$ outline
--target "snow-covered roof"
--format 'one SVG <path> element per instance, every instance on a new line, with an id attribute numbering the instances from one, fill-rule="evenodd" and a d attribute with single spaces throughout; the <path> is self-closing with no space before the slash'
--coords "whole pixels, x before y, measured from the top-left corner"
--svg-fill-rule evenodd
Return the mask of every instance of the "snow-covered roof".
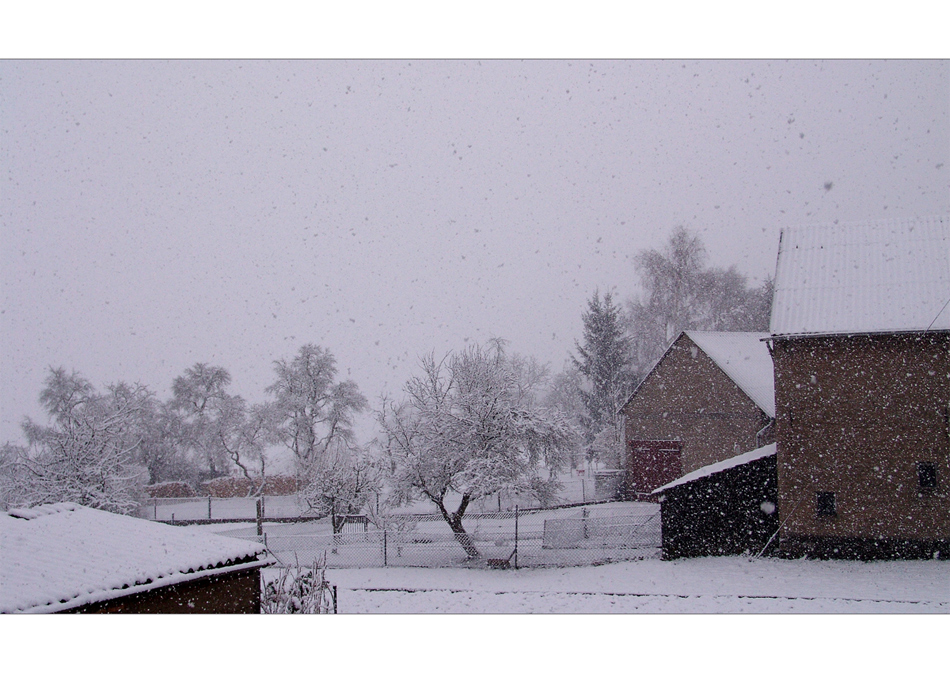
<path id="1" fill-rule="evenodd" d="M 860 224 L 797 227 L 784 229 L 780 238 L 770 330 L 776 336 L 791 335 L 950 330 L 950 216 L 926 220 L 907 220 Z"/>
<path id="2" fill-rule="evenodd" d="M 0 514 L 0 612 L 56 612 L 198 578 L 270 563 L 254 559 L 266 549 L 260 543 L 223 537 L 204 531 L 182 528 L 93 509 L 71 503 L 61 503 L 26 509 L 16 509 Z"/>
<path id="3" fill-rule="evenodd" d="M 776 454 L 776 444 L 772 443 L 732 458 L 708 465 L 691 472 L 677 479 L 654 490 L 651 494 L 657 494 L 666 490 L 745 464 Z"/>
<path id="4" fill-rule="evenodd" d="M 773 362 L 767 344 L 763 341 L 770 335 L 766 333 L 738 332 L 718 332 L 686 331 L 687 336 L 709 356 L 723 372 L 727 374 L 746 395 L 770 417 L 775 418 Z"/>

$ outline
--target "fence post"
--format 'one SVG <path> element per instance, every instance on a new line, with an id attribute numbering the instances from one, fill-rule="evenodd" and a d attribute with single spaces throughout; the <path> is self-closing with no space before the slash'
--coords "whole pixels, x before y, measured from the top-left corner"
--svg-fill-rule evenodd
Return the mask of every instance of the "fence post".
<path id="1" fill-rule="evenodd" d="M 258 537 L 263 536 L 263 504 L 262 499 L 259 499 L 256 504 L 256 519 L 257 533 Z"/>
<path id="2" fill-rule="evenodd" d="M 581 478 L 582 490 L 582 502 L 586 503 L 586 473 L 585 476 Z"/>
<path id="3" fill-rule="evenodd" d="M 337 543 L 338 545 L 337 522 L 337 517 L 335 513 L 335 498 L 331 498 L 331 521 L 332 541 L 331 554 L 338 554 Z"/>
<path id="4" fill-rule="evenodd" d="M 387 537 L 387 531 L 384 527 L 383 532 L 383 564 L 386 568 L 388 560 Z"/>
<path id="5" fill-rule="evenodd" d="M 588 538 L 588 527 L 587 529 L 588 510 L 586 508 L 582 508 L 583 532 L 583 538 L 586 539 Z"/>
<path id="6" fill-rule="evenodd" d="M 212 511 L 212 505 L 211 501 L 212 499 L 210 495 L 208 498 L 208 517 L 206 517 L 210 520 L 212 518 L 212 514 L 211 509 Z"/>
<path id="7" fill-rule="evenodd" d="M 154 510 L 153 518 L 154 520 L 158 520 L 157 513 L 157 500 L 153 500 L 153 512 Z"/>
<path id="8" fill-rule="evenodd" d="M 265 505 L 266 507 L 265 496 L 263 492 L 262 492 L 260 497 L 261 505 L 261 517 L 266 516 L 266 512 Z"/>
<path id="9" fill-rule="evenodd" d="M 518 505 L 516 503 L 515 508 L 515 534 L 514 557 L 514 566 L 517 571 L 518 567 L 518 547 L 519 537 L 518 533 L 519 531 L 518 527 L 519 513 Z"/>

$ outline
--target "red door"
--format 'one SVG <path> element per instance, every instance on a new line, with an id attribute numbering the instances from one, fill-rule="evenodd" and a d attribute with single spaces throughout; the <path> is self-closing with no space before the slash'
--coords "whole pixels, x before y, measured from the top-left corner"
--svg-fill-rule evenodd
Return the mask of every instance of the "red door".
<path id="1" fill-rule="evenodd" d="M 627 493 L 629 499 L 655 501 L 655 496 L 650 495 L 653 490 L 682 476 L 681 455 L 681 443 L 674 441 L 630 440 L 628 444 Z"/>

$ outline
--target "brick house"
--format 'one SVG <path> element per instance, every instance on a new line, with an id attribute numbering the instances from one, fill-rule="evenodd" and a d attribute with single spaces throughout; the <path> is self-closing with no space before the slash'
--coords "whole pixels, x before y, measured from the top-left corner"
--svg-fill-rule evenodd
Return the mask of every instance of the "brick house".
<path id="1" fill-rule="evenodd" d="M 783 554 L 849 558 L 920 557 L 950 554 L 950 268 L 950 224 L 945 218 L 928 221 L 895 222 L 852 226 L 803 227 L 783 230 L 780 240 L 770 329 L 775 385 L 778 499 L 783 521 L 778 535 Z"/>
<path id="2" fill-rule="evenodd" d="M 623 424 L 627 459 L 624 489 L 627 499 L 655 500 L 654 489 L 704 466 L 731 458 L 772 442 L 774 403 L 772 362 L 765 340 L 769 334 L 686 331 L 680 334 L 620 410 Z"/>
<path id="3" fill-rule="evenodd" d="M 70 503 L 62 503 L 0 513 L 0 537 L 4 558 L 0 571 L 0 613 L 260 613 L 261 568 L 271 564 L 261 544 L 115 514 Z"/>

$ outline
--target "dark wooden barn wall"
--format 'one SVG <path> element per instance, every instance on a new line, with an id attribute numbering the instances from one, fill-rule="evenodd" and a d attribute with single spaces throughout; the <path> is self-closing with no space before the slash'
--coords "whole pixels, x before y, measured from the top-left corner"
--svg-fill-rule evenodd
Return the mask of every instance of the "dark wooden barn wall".
<path id="1" fill-rule="evenodd" d="M 159 588 L 124 597 L 78 607 L 64 612 L 83 613 L 206 613 L 224 614 L 235 613 L 260 613 L 261 580 L 259 567 L 209 577 Z"/>
<path id="2" fill-rule="evenodd" d="M 752 462 L 674 487 L 664 492 L 661 506 L 663 559 L 687 557 L 757 553 L 764 548 L 778 527 L 776 456 L 769 456 Z M 766 553 L 775 552 L 771 544 Z"/>

